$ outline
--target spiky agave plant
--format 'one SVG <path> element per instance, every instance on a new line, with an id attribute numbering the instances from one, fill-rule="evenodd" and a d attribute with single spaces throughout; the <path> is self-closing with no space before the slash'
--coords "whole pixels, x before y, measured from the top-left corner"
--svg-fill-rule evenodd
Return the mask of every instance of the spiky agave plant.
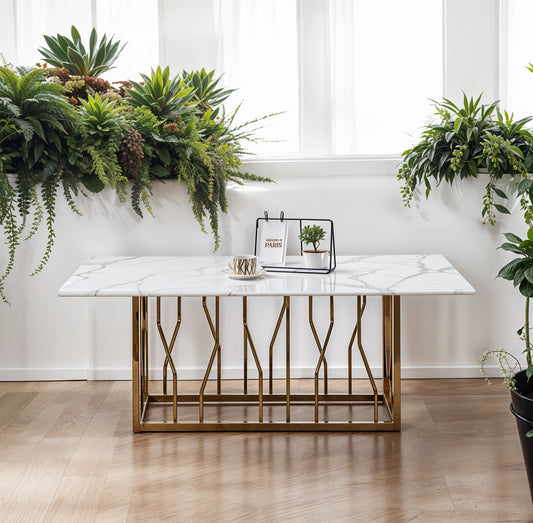
<path id="1" fill-rule="evenodd" d="M 111 69 L 126 44 L 120 45 L 120 40 L 113 42 L 113 37 L 108 40 L 105 34 L 98 43 L 97 31 L 93 28 L 90 35 L 88 50 L 83 44 L 78 29 L 73 25 L 71 29 L 72 40 L 66 36 L 58 34 L 55 36 L 43 35 L 48 47 L 39 47 L 39 52 L 48 63 L 56 67 L 68 70 L 72 75 L 96 77 Z"/>
<path id="2" fill-rule="evenodd" d="M 197 102 L 197 110 L 201 115 L 210 109 L 215 113 L 215 110 L 218 114 L 218 107 L 237 89 L 231 89 L 217 88 L 222 76 L 214 78 L 215 71 L 206 72 L 204 68 L 199 71 L 194 71 L 188 72 L 184 70 L 182 74 L 182 78 L 187 86 L 194 89 L 193 99 Z M 217 115 L 213 113 L 213 118 Z"/>
<path id="3" fill-rule="evenodd" d="M 131 81 L 133 87 L 125 90 L 129 95 L 128 102 L 135 107 L 144 107 L 148 109 L 156 116 L 161 119 L 170 120 L 176 120 L 179 116 L 183 119 L 189 118 L 194 114 L 195 110 L 192 101 L 194 91 L 194 87 L 187 87 L 186 82 L 178 77 L 170 78 L 170 70 L 168 65 L 163 71 L 159 65 L 155 71 L 152 69 L 150 76 L 141 74 L 144 83 L 139 83 Z"/>

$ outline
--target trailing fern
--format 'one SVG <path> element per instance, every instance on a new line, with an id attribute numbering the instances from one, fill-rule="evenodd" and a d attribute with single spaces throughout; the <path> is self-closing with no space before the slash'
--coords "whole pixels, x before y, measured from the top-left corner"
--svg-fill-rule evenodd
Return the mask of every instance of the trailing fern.
<path id="1" fill-rule="evenodd" d="M 46 246 L 33 274 L 41 272 L 50 259 L 55 239 L 54 229 L 57 197 L 60 189 L 71 212 L 80 215 L 76 199 L 87 192 L 97 193 L 107 187 L 117 192 L 121 202 L 126 202 L 129 187 L 133 211 L 141 218 L 145 211 L 153 215 L 150 199 L 154 181 L 172 179 L 185 184 L 192 211 L 203 232 L 210 228 L 213 235 L 215 252 L 220 247 L 219 214 L 227 211 L 226 187 L 228 182 L 242 183 L 249 180 L 268 182 L 272 180 L 241 171 L 246 141 L 257 141 L 256 134 L 265 117 L 235 126 L 235 112 L 227 117 L 222 104 L 234 90 L 222 86 L 221 78 L 203 69 L 172 76 L 169 67 L 157 67 L 148 75 L 141 75 L 143 83 L 120 81 L 118 89 L 97 76 L 112 66 L 123 46 L 104 35 L 99 43 L 93 29 L 88 44 L 84 44 L 76 28 L 71 27 L 71 36 L 44 36 L 47 46 L 40 49 L 43 56 L 55 69 L 46 65 L 33 69 L 15 68 L 6 64 L 0 68 L 0 226 L 7 249 L 0 276 L 0 296 L 6 303 L 5 281 L 14 268 L 18 246 L 36 234 L 44 222 L 47 236 Z"/>

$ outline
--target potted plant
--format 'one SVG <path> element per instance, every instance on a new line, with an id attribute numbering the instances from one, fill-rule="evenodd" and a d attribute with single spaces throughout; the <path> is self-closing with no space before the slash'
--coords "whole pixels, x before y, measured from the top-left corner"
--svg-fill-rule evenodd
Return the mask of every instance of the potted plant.
<path id="1" fill-rule="evenodd" d="M 497 101 L 487 106 L 481 103 L 481 95 L 475 100 L 464 95 L 462 107 L 445 98 L 440 102 L 433 102 L 438 120 L 425 126 L 419 143 L 403 153 L 398 178 L 402 184 L 401 190 L 405 205 L 409 207 L 416 190 L 423 186 L 427 198 L 434 186 L 438 186 L 443 181 L 457 185 L 458 181 L 480 179 L 484 185 L 481 195 L 481 215 L 485 222 L 495 223 L 497 213 L 509 214 L 507 200 L 513 193 L 517 193 L 521 180 L 528 179 L 533 162 L 533 135 L 524 127 L 533 117 L 513 121 L 513 115 L 499 110 Z M 523 197 L 521 203 L 527 223 L 533 225 L 531 204 Z"/>
<path id="2" fill-rule="evenodd" d="M 303 227 L 299 235 L 299 238 L 302 243 L 306 245 L 312 245 L 313 249 L 303 250 L 304 263 L 306 267 L 316 269 L 326 268 L 328 266 L 329 258 L 328 259 L 329 251 L 327 250 L 319 250 L 320 241 L 324 240 L 326 233 L 323 227 L 316 225 L 307 225 Z"/>
<path id="3" fill-rule="evenodd" d="M 524 343 L 527 368 L 522 371 L 519 359 L 503 349 L 485 352 L 480 359 L 482 372 L 485 376 L 485 366 L 488 359 L 493 356 L 498 362 L 506 385 L 510 388 L 511 396 L 511 412 L 515 416 L 528 477 L 531 495 L 533 500 L 533 381 L 531 377 L 533 373 L 532 345 L 530 341 L 530 299 L 533 295 L 533 227 L 528 229 L 527 238 L 523 240 L 515 234 L 506 232 L 505 236 L 508 241 L 502 244 L 500 248 L 514 253 L 518 256 L 505 265 L 499 272 L 498 277 L 511 281 L 525 298 L 525 325 L 518 330 L 518 334 Z"/>

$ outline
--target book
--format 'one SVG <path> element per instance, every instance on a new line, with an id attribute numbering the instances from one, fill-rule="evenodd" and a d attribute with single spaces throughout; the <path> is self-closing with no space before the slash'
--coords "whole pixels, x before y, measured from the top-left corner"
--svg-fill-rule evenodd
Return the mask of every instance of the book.
<path id="1" fill-rule="evenodd" d="M 284 264 L 287 245 L 287 240 L 288 222 L 284 221 L 277 221 L 269 220 L 262 222 L 258 246 L 258 260 L 260 264 L 265 265 Z"/>

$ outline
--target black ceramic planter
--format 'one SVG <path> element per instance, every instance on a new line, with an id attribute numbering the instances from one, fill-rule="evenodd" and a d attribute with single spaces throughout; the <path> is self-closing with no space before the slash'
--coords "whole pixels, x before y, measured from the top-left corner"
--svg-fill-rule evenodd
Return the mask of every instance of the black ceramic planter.
<path id="1" fill-rule="evenodd" d="M 510 406 L 511 411 L 515 417 L 519 434 L 524 459 L 527 472 L 531 496 L 533 501 L 533 437 L 526 437 L 526 433 L 533 428 L 533 398 L 526 397 L 528 394 L 533 393 L 533 377 L 528 381 L 526 375 L 526 371 L 524 370 L 515 375 L 517 392 L 511 390 L 511 396 L 512 402 Z"/>

